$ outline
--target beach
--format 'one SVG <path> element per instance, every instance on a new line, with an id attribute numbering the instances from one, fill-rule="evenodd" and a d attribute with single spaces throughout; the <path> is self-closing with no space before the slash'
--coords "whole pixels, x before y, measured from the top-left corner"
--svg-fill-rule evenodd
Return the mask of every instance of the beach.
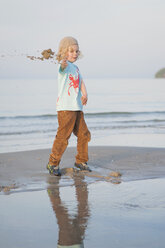
<path id="1" fill-rule="evenodd" d="M 111 247 L 164 247 L 165 238 L 163 232 L 165 227 L 164 220 L 165 216 L 164 212 L 165 200 L 164 185 L 165 187 L 165 148 L 122 147 L 100 146 L 92 147 L 89 147 L 89 162 L 92 172 L 78 172 L 73 170 L 76 151 L 76 147 L 69 147 L 65 152 L 61 162 L 62 177 L 51 176 L 46 169 L 50 149 L 46 149 L 5 153 L 0 154 L 0 217 L 1 221 L 0 230 L 0 243 L 1 247 L 18 247 L 22 246 L 26 248 L 33 247 Z M 114 172 L 118 172 L 117 176 Z"/>
<path id="2" fill-rule="evenodd" d="M 129 147 L 114 147 L 102 146 L 100 147 L 89 147 L 89 153 L 90 159 L 89 163 L 93 171 L 100 171 L 100 175 L 107 175 L 111 172 L 116 171 L 120 172 L 122 174 L 121 181 L 127 181 L 147 179 L 160 178 L 165 177 L 165 148 L 151 148 Z M 44 189 L 46 187 L 46 183 L 49 176 L 46 167 L 48 161 L 49 153 L 52 151 L 49 149 L 42 149 L 40 150 L 36 150 L 19 152 L 9 153 L 0 154 L 0 178 L 1 186 L 9 186 L 13 184 L 19 187 L 27 187 L 34 184 L 39 186 L 40 189 Z M 65 152 L 61 162 L 61 169 L 66 168 L 70 168 L 74 167 L 75 158 L 76 152 L 76 148 L 70 146 Z"/>
<path id="3" fill-rule="evenodd" d="M 89 94 L 88 105 L 84 109 L 86 123 L 91 133 L 92 138 L 89 144 L 89 162 L 92 172 L 79 172 L 74 169 L 76 150 L 76 137 L 71 136 L 68 147 L 63 155 L 60 165 L 62 173 L 61 177 L 50 176 L 46 168 L 54 137 L 58 127 L 57 113 L 55 109 L 57 92 L 57 80 L 36 80 L 30 79 L 8 80 L 0 80 L 0 176 L 0 247 L 11 248 L 23 247 L 28 248 L 39 247 L 48 248 L 61 247 L 110 248 L 137 247 L 164 248 L 165 239 L 164 234 L 165 225 L 164 219 L 165 195 L 164 191 L 165 185 L 165 105 L 164 94 L 165 88 L 164 80 L 144 79 L 85 79 Z"/>
<path id="4" fill-rule="evenodd" d="M 137 248 L 165 248 L 165 242 L 165 81 L 165 63 L 164 59 L 165 45 L 164 25 L 165 21 L 165 1 L 100 1 L 79 1 L 78 5 L 73 1 L 33 1 L 0 1 L 1 10 L 0 83 L 0 248 Z M 77 137 L 73 134 L 69 137 L 68 146 L 60 161 L 61 176 L 50 175 L 47 167 L 52 146 L 59 127 L 58 112 L 58 103 L 63 110 L 78 110 L 70 104 L 79 98 L 81 93 L 87 104 L 83 105 L 84 118 L 91 135 L 91 139 L 89 143 L 89 158 L 88 165 L 92 171 L 80 171 L 74 166 L 77 149 Z M 66 35 L 68 40 L 77 39 L 72 44 L 60 42 Z M 65 92 L 61 89 L 62 84 L 68 87 Z M 65 67 L 67 60 L 70 66 Z M 74 69 L 71 63 L 75 63 Z"/>

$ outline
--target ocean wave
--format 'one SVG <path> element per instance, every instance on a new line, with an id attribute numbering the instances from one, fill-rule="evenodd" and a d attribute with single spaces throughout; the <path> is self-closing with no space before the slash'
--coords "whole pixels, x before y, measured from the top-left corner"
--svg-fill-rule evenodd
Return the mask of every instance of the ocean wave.
<path id="1" fill-rule="evenodd" d="M 135 112 L 126 112 L 122 111 L 124 112 L 118 111 L 120 112 L 100 112 L 90 113 L 86 113 L 85 115 L 90 117 L 91 116 L 97 116 L 95 117 L 104 116 L 112 116 L 116 117 L 129 116 L 133 116 L 148 115 L 146 116 L 151 115 L 161 115 L 159 114 L 165 115 L 165 111 L 151 111 Z"/>
<path id="2" fill-rule="evenodd" d="M 7 119 L 36 119 L 49 118 L 53 118 L 57 117 L 57 114 L 44 114 L 42 115 L 23 115 L 9 116 L 0 116 L 0 120 Z"/>
<path id="3" fill-rule="evenodd" d="M 110 112 L 95 112 L 85 113 L 85 116 L 88 117 L 92 117 L 113 116 L 118 117 L 127 116 L 131 116 L 150 115 L 161 115 L 159 114 L 165 115 L 165 111 L 154 111 L 132 112 L 125 112 L 119 111 L 113 112 L 114 111 Z M 39 115 L 21 115 L 11 116 L 13 115 L 5 116 L 0 116 L 0 120 L 7 119 L 33 119 L 56 118 L 57 116 L 57 114 L 43 114 Z"/>
<path id="4" fill-rule="evenodd" d="M 141 130 L 143 129 L 147 130 L 148 129 L 156 131 L 161 130 L 163 133 L 165 129 L 165 111 L 153 111 L 151 112 L 108 112 L 86 113 L 85 115 L 86 121 L 88 126 L 90 130 L 119 130 L 119 132 L 122 130 L 137 129 Z M 56 132 L 58 127 L 57 118 L 57 114 L 46 114 L 42 115 L 29 115 L 7 116 L 0 116 L 0 136 L 6 136 L 6 137 L 19 135 L 44 134 L 48 135 Z"/>
<path id="5" fill-rule="evenodd" d="M 119 130 L 138 129 L 158 129 L 156 130 L 160 129 L 165 130 L 165 120 L 163 121 L 154 121 L 156 122 L 150 121 L 142 121 L 136 122 L 138 121 L 133 122 L 129 121 L 131 122 L 115 122 L 103 123 L 103 122 L 99 124 L 97 123 L 88 123 L 88 129 L 89 127 L 90 131 L 95 130 Z M 39 124 L 37 127 L 29 129 L 28 127 L 21 126 L 17 128 L 14 128 L 14 126 L 11 128 L 6 128 L 5 125 L 2 129 L 1 127 L 0 136 L 22 135 L 37 134 L 45 134 L 50 135 L 48 134 L 54 133 L 55 134 L 57 130 L 57 125 L 53 128 L 50 126 L 41 127 Z"/>
<path id="6" fill-rule="evenodd" d="M 47 133 L 46 134 L 50 133 L 55 132 L 58 130 L 56 129 L 42 130 L 38 130 L 38 129 L 36 130 L 27 130 L 13 131 L 9 132 L 11 131 L 5 132 L 0 132 L 0 136 L 4 136 L 19 135 L 23 135 L 36 134 L 41 133 L 39 134 L 43 133 Z"/>

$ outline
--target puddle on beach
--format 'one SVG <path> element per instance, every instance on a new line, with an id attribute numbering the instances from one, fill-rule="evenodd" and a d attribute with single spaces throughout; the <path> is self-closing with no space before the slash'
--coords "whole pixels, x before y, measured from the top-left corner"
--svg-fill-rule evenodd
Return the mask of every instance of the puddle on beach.
<path id="1" fill-rule="evenodd" d="M 165 185 L 165 179 L 155 179 L 126 182 L 119 184 L 113 184 L 109 182 L 102 181 L 94 182 L 87 182 L 83 177 L 63 178 L 48 177 L 47 188 L 40 191 L 16 191 L 9 195 L 0 194 L 0 247 L 10 248 L 21 247 L 27 248 L 34 247 L 47 248 L 62 247 L 90 247 L 116 248 L 125 247 L 142 247 L 159 248 L 164 247 L 165 238 L 164 234 L 165 226 L 165 195 L 164 191 Z M 70 179 L 70 184 L 67 183 Z"/>

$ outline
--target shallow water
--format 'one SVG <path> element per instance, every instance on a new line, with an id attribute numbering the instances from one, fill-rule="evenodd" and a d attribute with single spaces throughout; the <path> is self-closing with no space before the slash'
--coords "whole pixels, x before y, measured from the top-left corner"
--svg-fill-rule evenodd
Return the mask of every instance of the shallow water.
<path id="1" fill-rule="evenodd" d="M 165 147 L 165 80 L 153 79 L 86 79 L 85 81 L 88 89 L 89 99 L 87 106 L 84 107 L 85 117 L 88 127 L 92 135 L 92 139 L 89 145 L 105 145 L 118 146 L 125 145 L 125 139 L 128 146 Z M 21 79 L 19 80 L 0 80 L 0 153 L 46 148 L 51 148 L 58 125 L 56 109 L 57 89 L 57 80 L 39 80 Z M 72 136 L 69 144 L 76 147 L 76 138 Z"/>
<path id="2" fill-rule="evenodd" d="M 82 244 L 78 247 L 113 247 L 117 248 L 124 247 L 160 247 L 164 247 L 165 238 L 164 234 L 165 226 L 165 179 L 155 179 L 126 182 L 116 185 L 105 181 L 92 183 L 85 181 L 83 177 L 73 177 L 70 181 L 70 185 L 65 183 L 65 179 L 54 178 L 50 177 L 47 183 L 47 189 L 39 191 L 30 191 L 26 192 L 16 191 L 11 194 L 6 195 L 0 194 L 0 247 L 10 248 L 23 247 L 27 248 L 32 247 L 47 247 L 51 248 L 64 246 L 72 247 L 76 244 Z"/>

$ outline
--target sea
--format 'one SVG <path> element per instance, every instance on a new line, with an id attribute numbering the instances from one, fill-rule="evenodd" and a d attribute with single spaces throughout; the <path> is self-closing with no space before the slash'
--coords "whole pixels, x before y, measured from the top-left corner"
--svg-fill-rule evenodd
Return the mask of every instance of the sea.
<path id="1" fill-rule="evenodd" d="M 85 119 L 91 134 L 92 138 L 89 144 L 91 146 L 120 146 L 155 147 L 165 147 L 165 79 L 136 79 L 88 78 L 84 80 L 88 93 L 88 104 L 84 107 Z M 51 148 L 55 137 L 58 126 L 56 107 L 57 91 L 57 79 L 14 79 L 10 80 L 6 79 L 0 79 L 0 153 L 40 149 Z M 76 138 L 73 134 L 69 141 L 69 146 L 76 146 Z"/>

